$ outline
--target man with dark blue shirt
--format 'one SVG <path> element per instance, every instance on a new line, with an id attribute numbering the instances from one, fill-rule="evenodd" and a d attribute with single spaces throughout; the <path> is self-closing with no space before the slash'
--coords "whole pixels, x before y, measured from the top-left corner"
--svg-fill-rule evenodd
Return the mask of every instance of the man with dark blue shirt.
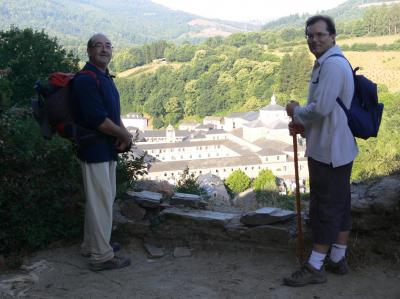
<path id="1" fill-rule="evenodd" d="M 90 256 L 89 268 L 94 271 L 122 268 L 130 264 L 130 259 L 125 257 L 118 257 L 114 255 L 114 251 L 110 243 L 112 228 L 112 209 L 116 191 L 116 169 L 117 153 L 123 151 L 130 146 L 132 137 L 123 125 L 120 116 L 120 105 L 119 94 L 108 70 L 108 65 L 112 56 L 112 45 L 109 39 L 102 34 L 97 34 L 88 39 L 87 50 L 89 60 L 83 68 L 84 72 L 80 72 L 74 79 L 72 93 L 72 108 L 75 122 L 82 127 L 98 131 L 101 137 L 98 141 L 86 146 L 78 148 L 78 157 L 81 163 L 86 199 L 84 237 L 81 247 L 83 255 Z"/>

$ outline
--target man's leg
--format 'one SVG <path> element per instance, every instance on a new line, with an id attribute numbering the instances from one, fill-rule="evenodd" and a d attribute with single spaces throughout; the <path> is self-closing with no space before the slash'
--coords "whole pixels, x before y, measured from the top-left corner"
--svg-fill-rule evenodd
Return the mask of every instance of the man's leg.
<path id="1" fill-rule="evenodd" d="M 112 208 L 114 199 L 113 196 L 113 188 L 110 179 L 110 173 L 111 172 L 109 161 L 102 163 L 81 163 L 86 196 L 85 219 L 85 225 L 84 240 L 81 248 L 91 253 L 90 259 L 93 264 L 105 262 L 113 258 L 114 256 L 113 250 L 109 243 L 110 241 L 112 226 Z"/>
<path id="2" fill-rule="evenodd" d="M 334 241 L 339 231 L 339 224 L 335 228 L 335 216 L 330 212 L 331 208 L 334 211 L 332 200 L 332 195 L 331 170 L 330 165 L 319 162 L 309 158 L 308 162 L 309 168 L 310 190 L 310 205 L 309 209 L 311 224 L 313 239 L 313 249 L 306 264 L 296 271 L 291 274 L 291 276 L 284 278 L 284 284 L 290 286 L 303 286 L 309 284 L 322 283 L 326 282 L 326 274 L 323 267 L 324 261 L 333 238 Z"/>

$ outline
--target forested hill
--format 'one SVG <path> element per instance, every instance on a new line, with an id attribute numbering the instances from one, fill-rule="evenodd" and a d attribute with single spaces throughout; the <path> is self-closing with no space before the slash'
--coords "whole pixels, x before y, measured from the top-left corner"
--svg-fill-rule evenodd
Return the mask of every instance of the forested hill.
<path id="1" fill-rule="evenodd" d="M 61 43 L 68 46 L 81 45 L 82 41 L 95 32 L 103 32 L 110 36 L 115 43 L 120 45 L 135 44 L 141 44 L 162 39 L 175 41 L 182 40 L 193 40 L 212 36 L 213 32 L 223 36 L 233 32 L 245 31 L 257 29 L 254 25 L 225 21 L 206 19 L 195 15 L 173 10 L 147 0 L 17 0 L 1 0 L 0 5 L 0 30 L 8 30 L 12 24 L 21 28 L 29 27 L 35 29 L 43 29 L 51 36 L 57 36 Z"/>
<path id="2" fill-rule="evenodd" d="M 337 21 L 348 21 L 361 18 L 365 10 L 370 7 L 375 6 L 387 4 L 393 4 L 400 3 L 400 0 L 349 0 L 334 8 L 328 10 L 322 11 L 319 13 L 328 15 L 332 17 Z M 303 26 L 304 22 L 311 15 L 307 14 L 300 15 L 296 14 L 280 18 L 277 20 L 265 24 L 264 29 L 277 29 L 285 27 L 294 26 Z"/>

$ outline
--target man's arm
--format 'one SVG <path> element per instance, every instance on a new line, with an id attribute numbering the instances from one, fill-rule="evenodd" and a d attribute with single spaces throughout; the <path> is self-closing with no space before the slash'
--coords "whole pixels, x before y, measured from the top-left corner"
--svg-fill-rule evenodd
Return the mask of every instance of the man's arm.
<path id="1" fill-rule="evenodd" d="M 124 145 L 124 148 L 129 144 L 131 143 L 132 137 L 126 129 L 121 122 L 122 126 L 118 126 L 107 117 L 106 117 L 104 121 L 98 126 L 98 130 L 104 134 L 116 137 L 120 142 L 120 143 Z"/>

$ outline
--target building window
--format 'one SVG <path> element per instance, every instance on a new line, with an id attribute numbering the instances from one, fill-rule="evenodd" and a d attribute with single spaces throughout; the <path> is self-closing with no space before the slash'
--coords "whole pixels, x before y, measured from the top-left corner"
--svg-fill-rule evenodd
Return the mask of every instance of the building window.
<path id="1" fill-rule="evenodd" d="M 277 160 L 281 159 L 280 158 L 280 156 L 277 156 Z"/>
<path id="2" fill-rule="evenodd" d="M 268 162 L 268 157 L 266 157 L 266 161 Z"/>

